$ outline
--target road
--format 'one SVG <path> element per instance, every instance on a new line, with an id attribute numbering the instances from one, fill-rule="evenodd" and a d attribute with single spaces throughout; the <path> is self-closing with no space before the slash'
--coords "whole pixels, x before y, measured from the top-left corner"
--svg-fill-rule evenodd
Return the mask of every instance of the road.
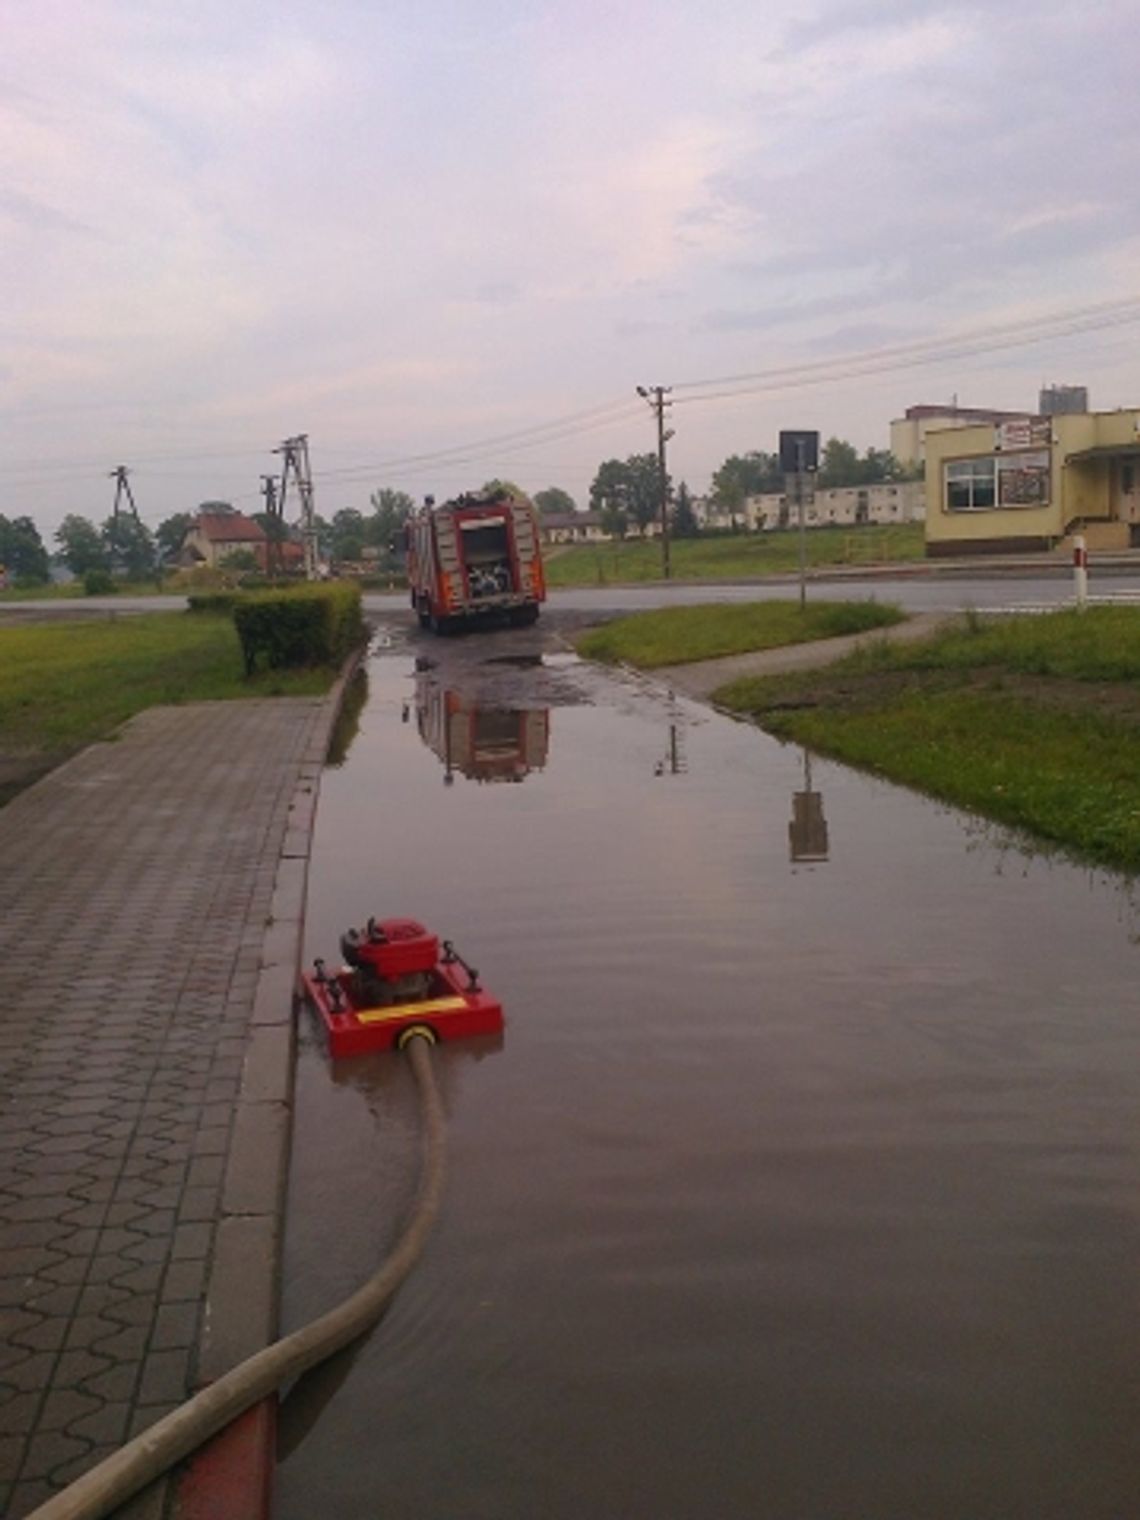
<path id="1" fill-rule="evenodd" d="M 1064 573 L 986 572 L 966 573 L 925 566 L 905 573 L 885 573 L 855 577 L 843 575 L 809 581 L 809 598 L 875 599 L 893 602 L 910 611 L 989 610 L 1063 605 L 1073 599 L 1072 577 Z M 547 603 L 553 611 L 598 615 L 704 602 L 740 602 L 786 598 L 798 594 L 795 579 L 757 583 L 651 584 L 553 590 Z M 81 598 L 64 602 L 29 601 L 0 603 L 0 621 L 21 621 L 105 614 L 109 616 L 179 610 L 186 605 L 181 596 Z M 1095 565 L 1090 578 L 1090 594 L 1115 599 L 1140 600 L 1140 567 L 1097 575 Z M 408 610 L 406 593 L 364 592 L 365 611 L 392 617 Z"/>

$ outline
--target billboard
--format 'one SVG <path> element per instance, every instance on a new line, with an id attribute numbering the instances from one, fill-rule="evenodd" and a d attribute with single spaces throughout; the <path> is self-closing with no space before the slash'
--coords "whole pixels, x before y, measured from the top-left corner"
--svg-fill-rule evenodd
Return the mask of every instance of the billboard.
<path id="1" fill-rule="evenodd" d="M 1004 421 L 995 427 L 995 450 L 1005 451 L 1031 448 L 1050 444 L 1052 440 L 1052 420 L 1048 417 L 1027 417 Z"/>

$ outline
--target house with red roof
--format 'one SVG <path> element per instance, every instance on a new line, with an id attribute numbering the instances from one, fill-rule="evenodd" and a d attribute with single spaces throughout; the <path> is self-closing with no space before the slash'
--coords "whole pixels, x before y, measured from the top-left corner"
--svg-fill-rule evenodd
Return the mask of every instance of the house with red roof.
<path id="1" fill-rule="evenodd" d="M 222 567 L 229 556 L 238 551 L 253 552 L 260 568 L 265 569 L 268 537 L 258 522 L 238 512 L 200 512 L 185 531 L 176 558 L 177 563 L 186 569 L 198 566 Z"/>

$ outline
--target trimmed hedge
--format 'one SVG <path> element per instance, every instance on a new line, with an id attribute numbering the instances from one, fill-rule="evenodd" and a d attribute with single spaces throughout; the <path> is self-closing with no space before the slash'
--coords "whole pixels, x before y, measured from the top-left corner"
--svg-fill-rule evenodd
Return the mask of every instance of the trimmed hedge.
<path id="1" fill-rule="evenodd" d="M 331 583 L 247 594 L 238 600 L 232 612 L 242 648 L 247 676 L 253 672 L 261 659 L 271 668 L 292 667 L 339 663 L 365 636 L 359 587 L 338 583 Z"/>
<path id="2" fill-rule="evenodd" d="M 187 599 L 189 611 L 193 613 L 218 614 L 231 614 L 236 606 L 239 598 L 237 593 L 230 591 L 209 591 L 190 594 Z"/>

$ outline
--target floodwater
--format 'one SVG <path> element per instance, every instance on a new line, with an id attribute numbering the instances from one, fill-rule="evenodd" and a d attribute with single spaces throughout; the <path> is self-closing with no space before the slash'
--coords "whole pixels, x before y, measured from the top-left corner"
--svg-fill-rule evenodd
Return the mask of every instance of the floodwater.
<path id="1" fill-rule="evenodd" d="M 309 954 L 335 954 L 340 931 L 370 915 L 415 915 L 455 941 L 507 1009 L 504 1038 L 436 1051 L 450 1134 L 447 1201 L 425 1256 L 375 1333 L 297 1385 L 282 1407 L 276 1513 L 413 1520 L 696 1520 L 766 1516 L 787 1520 L 1117 1520 L 1137 1512 L 1140 1088 L 1136 1004 L 1140 910 L 1120 878 L 1021 853 L 962 815 L 817 758 L 640 682 L 593 671 L 562 655 L 516 662 L 519 634 L 430 644 L 397 632 L 368 665 L 369 694 L 345 759 L 322 782 L 308 926 Z M 397 1056 L 377 1056 L 331 1069 L 307 1014 L 302 1024 L 284 1311 L 290 1329 L 354 1289 L 391 1245 L 414 1187 L 418 1140 L 413 1080 Z M 417 673 L 414 653 L 441 661 Z"/>

